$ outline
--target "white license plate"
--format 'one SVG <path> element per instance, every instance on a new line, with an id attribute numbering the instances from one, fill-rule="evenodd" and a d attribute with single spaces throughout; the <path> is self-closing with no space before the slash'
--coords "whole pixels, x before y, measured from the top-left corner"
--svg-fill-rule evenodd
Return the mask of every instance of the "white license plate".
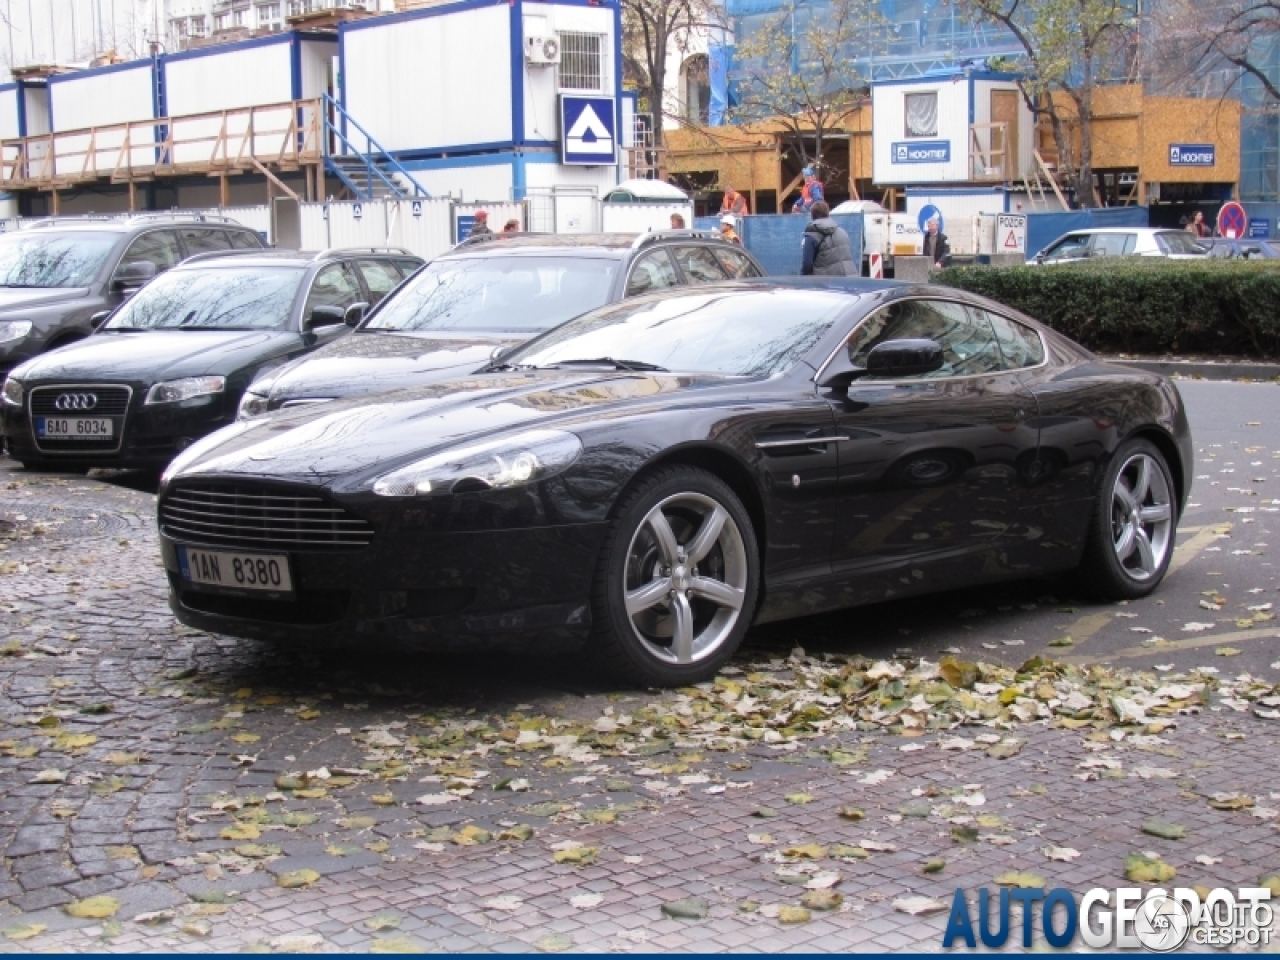
<path id="1" fill-rule="evenodd" d="M 177 551 L 181 578 L 190 584 L 275 593 L 292 593 L 293 589 L 287 555 L 230 552 L 178 546 Z"/>
<path id="2" fill-rule="evenodd" d="M 36 419 L 37 436 L 42 439 L 100 439 L 113 437 L 114 431 L 113 421 L 109 418 L 71 418 L 50 417 Z"/>

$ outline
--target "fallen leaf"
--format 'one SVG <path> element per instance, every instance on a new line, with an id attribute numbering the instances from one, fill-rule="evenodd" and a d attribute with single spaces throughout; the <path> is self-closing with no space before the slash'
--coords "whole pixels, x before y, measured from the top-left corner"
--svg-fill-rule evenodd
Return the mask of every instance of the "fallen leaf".
<path id="1" fill-rule="evenodd" d="M 1144 884 L 1150 884 L 1163 883 L 1173 879 L 1176 875 L 1175 868 L 1161 860 L 1134 853 L 1127 856 L 1125 860 L 1125 876 L 1129 881 Z"/>
<path id="2" fill-rule="evenodd" d="M 47 924 L 33 923 L 20 923 L 7 927 L 0 931 L 7 940 L 21 941 L 34 938 L 44 932 L 47 928 Z"/>
<path id="3" fill-rule="evenodd" d="M 679 900 L 664 902 L 661 906 L 661 911 L 664 915 L 675 919 L 698 920 L 705 919 L 709 912 L 709 905 L 706 900 L 698 897 L 692 897 Z"/>
<path id="4" fill-rule="evenodd" d="M 571 905 L 577 908 L 584 909 L 589 909 L 598 906 L 603 900 L 603 895 L 596 893 L 589 893 L 575 896 L 570 899 Z"/>
<path id="5" fill-rule="evenodd" d="M 485 908 L 507 912 L 513 912 L 517 911 L 524 905 L 524 901 L 520 897 L 512 895 L 502 895 L 497 897 L 491 898 L 485 901 Z"/>
<path id="6" fill-rule="evenodd" d="M 1280 897 L 1280 873 L 1274 873 L 1264 874 L 1259 877 L 1258 886 L 1266 888 L 1270 890 L 1272 899 Z"/>
<path id="7" fill-rule="evenodd" d="M 1023 888 L 1042 888 L 1046 886 L 1045 877 L 1029 871 L 1008 871 L 997 876 L 994 881 L 997 885 L 1006 886 L 1013 886 Z"/>
<path id="8" fill-rule="evenodd" d="M 950 909 L 948 905 L 940 901 L 924 896 L 911 896 L 893 900 L 894 909 L 914 916 L 942 912 Z"/>
<path id="9" fill-rule="evenodd" d="M 782 856 L 791 858 L 818 859 L 824 858 L 827 854 L 827 848 L 815 843 L 798 845 L 785 848 L 781 851 Z"/>
<path id="10" fill-rule="evenodd" d="M 810 890 L 801 897 L 801 905 L 809 910 L 828 911 L 837 910 L 844 901 L 843 895 L 833 890 L 824 888 L 825 889 Z"/>
<path id="11" fill-rule="evenodd" d="M 587 846 L 579 846 L 555 851 L 553 857 L 554 863 L 566 863 L 576 865 L 584 865 L 593 863 L 598 853 L 598 848 Z"/>
<path id="12" fill-rule="evenodd" d="M 1044 848 L 1043 852 L 1047 859 L 1057 861 L 1070 862 L 1082 855 L 1081 852 L 1073 848 L 1064 847 L 1051 846 Z"/>
<path id="13" fill-rule="evenodd" d="M 1195 857 L 1195 862 L 1199 863 L 1203 865 L 1210 866 L 1222 862 L 1222 857 L 1215 857 L 1208 855 L 1202 854 Z M 1275 895 L 1280 896 L 1280 891 Z"/>
<path id="14" fill-rule="evenodd" d="M 389 911 L 383 911 L 363 921 L 364 928 L 372 932 L 379 932 L 398 928 L 403 920 L 402 915 Z"/>
<path id="15" fill-rule="evenodd" d="M 121 905 L 119 901 L 113 897 L 106 895 L 100 895 L 72 902 L 63 908 L 68 915 L 80 919 L 105 919 L 111 917 L 119 910 Z"/>
<path id="16" fill-rule="evenodd" d="M 923 872 L 927 874 L 933 874 L 942 871 L 946 865 L 946 860 L 941 858 L 935 858 L 926 862 L 923 866 Z"/>
<path id="17" fill-rule="evenodd" d="M 1168 822 L 1152 819 L 1144 822 L 1141 827 L 1142 833 L 1170 840 L 1185 839 L 1186 835 L 1185 827 Z"/>
<path id="18" fill-rule="evenodd" d="M 572 935 L 560 933 L 546 935 L 537 940 L 534 945 L 539 950 L 545 952 L 561 952 L 569 949 L 575 944 Z"/>
<path id="19" fill-rule="evenodd" d="M 176 928 L 181 932 L 191 936 L 202 937 L 209 936 L 212 931 L 212 927 L 209 921 L 204 919 L 193 917 L 185 917 L 175 923 Z"/>
<path id="20" fill-rule="evenodd" d="M 785 925 L 791 925 L 809 922 L 811 918 L 811 914 L 809 910 L 804 907 L 794 906 L 781 906 L 778 911 L 777 917 L 780 922 Z"/>
<path id="21" fill-rule="evenodd" d="M 290 889 L 306 887 L 311 885 L 320 879 L 320 874 L 313 870 L 304 868 L 298 870 L 280 874 L 277 878 L 277 885 L 283 888 Z"/>
<path id="22" fill-rule="evenodd" d="M 814 798 L 810 795 L 806 793 L 793 793 L 785 796 L 784 798 L 787 803 L 795 805 L 802 805 L 810 803 Z"/>
<path id="23" fill-rule="evenodd" d="M 1238 655 L 1242 652 L 1240 649 L 1228 646 L 1215 648 L 1215 655 L 1226 657 L 1230 657 Z"/>
<path id="24" fill-rule="evenodd" d="M 1254 797 L 1237 793 L 1215 793 L 1210 796 L 1209 805 L 1213 808 L 1218 810 L 1231 811 L 1244 809 L 1254 806 Z"/>
<path id="25" fill-rule="evenodd" d="M 852 821 L 859 821 L 865 819 L 865 811 L 859 808 L 855 808 L 846 806 L 841 806 L 837 812 L 840 818 Z"/>
<path id="26" fill-rule="evenodd" d="M 220 834 L 221 839 L 235 841 L 246 841 L 255 840 L 260 837 L 260 829 L 252 823 L 237 823 L 230 826 L 223 828 Z"/>

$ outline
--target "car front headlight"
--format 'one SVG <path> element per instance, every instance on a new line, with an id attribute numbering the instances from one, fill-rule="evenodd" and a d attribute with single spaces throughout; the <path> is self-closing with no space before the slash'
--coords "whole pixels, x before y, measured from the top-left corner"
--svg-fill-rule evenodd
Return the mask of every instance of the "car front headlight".
<path id="1" fill-rule="evenodd" d="M 172 403 L 223 393 L 225 387 L 225 378 L 221 376 L 205 376 L 185 378 L 156 384 L 151 387 L 145 399 L 146 405 Z"/>
<path id="2" fill-rule="evenodd" d="M 32 321 L 27 320 L 9 320 L 0 322 L 0 343 L 20 340 L 29 335 L 33 327 Z"/>
<path id="3" fill-rule="evenodd" d="M 255 419 L 269 413 L 269 395 L 265 393 L 259 393 L 248 391 L 242 397 L 238 408 L 237 419 L 242 421 Z"/>
<path id="4" fill-rule="evenodd" d="M 3 386 L 3 400 L 5 403 L 20 407 L 22 405 L 24 396 L 24 388 L 21 382 L 10 376 L 5 379 Z"/>
<path id="5" fill-rule="evenodd" d="M 468 445 L 439 453 L 396 470 L 377 479 L 372 487 L 375 494 L 388 497 L 426 497 L 515 487 L 544 480 L 564 470 L 576 460 L 582 449 L 581 440 L 574 434 L 556 430 L 534 430 L 508 438 Z"/>

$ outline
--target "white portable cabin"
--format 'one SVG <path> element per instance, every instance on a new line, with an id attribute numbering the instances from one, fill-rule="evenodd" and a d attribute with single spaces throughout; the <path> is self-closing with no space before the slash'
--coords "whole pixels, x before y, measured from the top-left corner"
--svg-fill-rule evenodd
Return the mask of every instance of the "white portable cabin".
<path id="1" fill-rule="evenodd" d="M 49 107 L 48 88 L 44 82 L 18 81 L 0 85 L 0 140 L 10 140 L 47 134 L 49 130 Z"/>
<path id="2" fill-rule="evenodd" d="M 56 172 L 60 174 L 77 173 L 82 169 L 107 175 L 117 168 L 155 164 L 158 129 L 154 125 L 137 124 L 127 129 L 118 125 L 154 119 L 157 114 L 157 61 L 146 59 L 56 75 L 47 78 L 50 132 L 109 128 L 60 139 Z M 124 150 L 127 135 L 129 149 Z"/>
<path id="3" fill-rule="evenodd" d="M 288 104 L 301 100 L 316 100 L 333 89 L 332 64 L 338 48 L 335 36 L 288 32 L 233 43 L 201 48 L 163 57 L 161 63 L 164 114 L 173 118 L 194 118 L 174 122 L 174 163 L 194 162 L 229 153 L 233 159 L 249 127 L 249 112 L 243 108 L 266 108 L 253 111 L 256 153 L 269 152 L 282 145 L 293 113 Z M 299 118 L 305 124 L 311 120 L 308 116 Z M 222 112 L 235 111 L 224 118 Z M 225 120 L 226 134 L 221 136 Z"/>
<path id="4" fill-rule="evenodd" d="M 449 194 L 467 202 L 533 198 L 541 194 L 581 194 L 595 201 L 619 180 L 617 163 L 575 167 L 560 162 L 560 96 L 565 93 L 611 98 L 615 129 L 622 137 L 620 15 L 617 3 L 576 0 L 549 3 L 520 0 L 459 0 L 395 15 L 345 23 L 340 27 L 341 91 L 346 137 L 356 149 L 364 148 L 366 132 L 380 148 L 392 154 L 433 195 Z M 558 55 L 546 56 L 547 40 L 558 46 Z"/>
<path id="5" fill-rule="evenodd" d="M 1034 122 L 1012 75 L 972 72 L 944 76 L 885 81 L 872 84 L 873 136 L 873 179 L 877 185 L 944 184 L 1018 181 L 1030 173 L 1034 146 Z"/>

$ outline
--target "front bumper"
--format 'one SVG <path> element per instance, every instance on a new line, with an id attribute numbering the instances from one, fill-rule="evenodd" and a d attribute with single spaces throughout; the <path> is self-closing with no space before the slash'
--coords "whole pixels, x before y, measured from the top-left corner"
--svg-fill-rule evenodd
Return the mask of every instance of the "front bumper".
<path id="1" fill-rule="evenodd" d="M 130 469 L 163 467 L 180 452 L 196 440 L 233 422 L 239 398 L 225 394 L 172 404 L 150 405 L 143 404 L 148 384 L 119 384 L 131 387 L 132 393 L 123 415 L 111 416 L 114 434 L 110 442 L 96 440 L 51 442 L 37 438 L 31 407 L 31 392 L 51 385 L 34 383 L 25 385 L 24 404 L 20 407 L 8 404 L 0 404 L 0 433 L 9 456 L 25 463 L 52 466 L 116 468 Z M 76 385 L 59 382 L 70 390 L 81 389 Z"/>
<path id="2" fill-rule="evenodd" d="M 363 645 L 379 637 L 395 639 L 398 645 L 428 649 L 469 649 L 483 644 L 522 645 L 536 639 L 539 649 L 579 647 L 589 631 L 591 586 L 606 526 L 603 522 L 515 529 L 444 532 L 379 530 L 368 547 L 333 552 L 288 550 L 294 599 L 278 599 L 248 591 L 194 587 L 181 576 L 178 547 L 198 546 L 161 533 L 162 558 L 170 584 L 170 607 L 182 623 L 214 633 L 271 640 L 299 641 L 319 645 Z"/>

